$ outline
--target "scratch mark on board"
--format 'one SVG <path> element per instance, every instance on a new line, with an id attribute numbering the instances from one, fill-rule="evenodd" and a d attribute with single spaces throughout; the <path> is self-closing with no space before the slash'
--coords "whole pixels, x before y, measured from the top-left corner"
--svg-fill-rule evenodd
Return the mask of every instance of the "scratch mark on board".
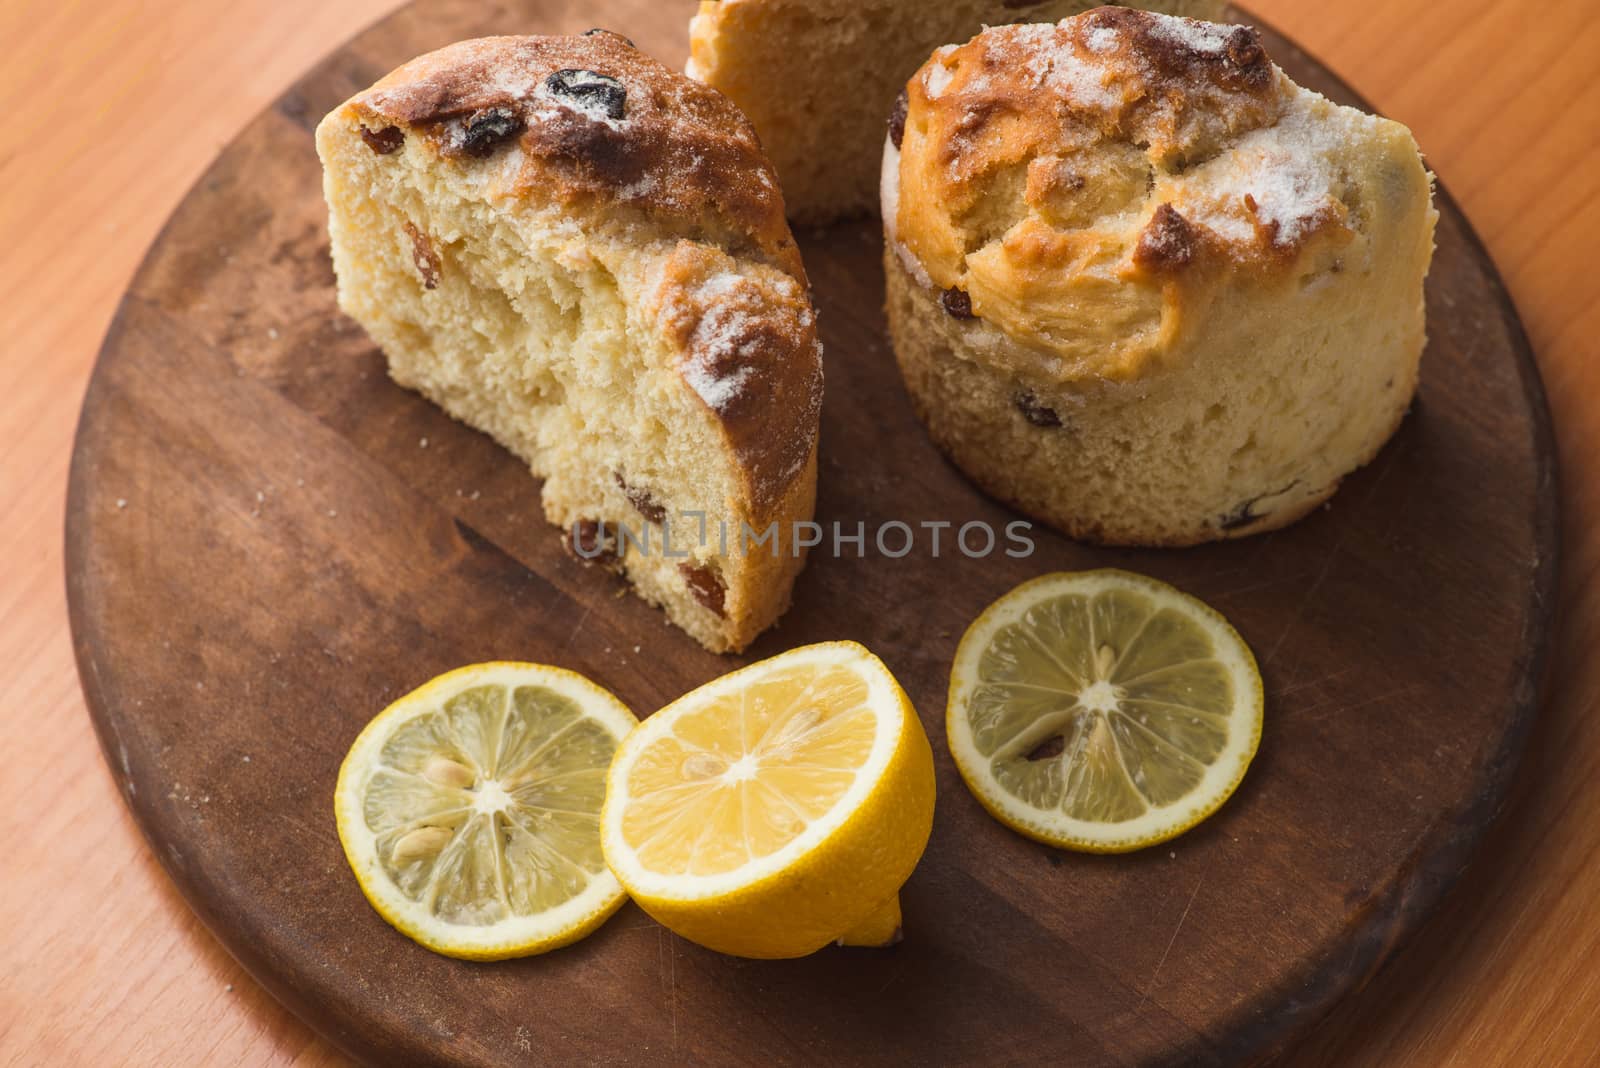
<path id="1" fill-rule="evenodd" d="M 1327 674 L 1300 680 L 1288 685 L 1277 691 L 1276 696 L 1282 698 L 1306 689 L 1319 686 L 1336 680 L 1347 675 L 1356 670 L 1356 667 L 1347 667 Z"/>
<path id="2" fill-rule="evenodd" d="M 1312 600 L 1331 574 L 1344 542 L 1342 537 L 1331 549 L 1320 571 L 1300 599 L 1297 608 L 1280 633 L 1277 639 L 1267 653 L 1261 660 L 1261 665 L 1265 666 L 1271 663 L 1290 634 L 1300 621 Z"/>
<path id="3" fill-rule="evenodd" d="M 1400 687 L 1357 702 L 1343 704 L 1336 702 L 1328 702 L 1301 710 L 1299 714 L 1303 722 L 1317 722 L 1335 716 L 1351 713 L 1379 703 L 1391 701 L 1423 688 L 1420 684 L 1412 683 Z"/>
<path id="4" fill-rule="evenodd" d="M 591 606 L 585 605 L 584 609 L 575 622 L 562 648 L 563 652 L 569 650 L 580 633 L 592 610 Z"/>
<path id="5" fill-rule="evenodd" d="M 1195 887 L 1191 894 L 1168 942 L 1142 993 L 1140 1001 L 1140 1008 L 1147 1001 L 1162 968 L 1172 949 L 1204 881 L 1203 875 L 1197 882 Z"/>

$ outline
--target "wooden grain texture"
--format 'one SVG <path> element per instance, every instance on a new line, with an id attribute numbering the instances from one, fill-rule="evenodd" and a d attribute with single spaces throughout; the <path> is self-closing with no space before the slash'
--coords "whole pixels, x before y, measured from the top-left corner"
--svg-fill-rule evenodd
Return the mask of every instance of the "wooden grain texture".
<path id="1" fill-rule="evenodd" d="M 0 780 L 0 828 L 11 865 L 1 887 L 0 1056 L 20 1063 L 323 1062 L 334 1056 L 244 981 L 181 907 L 131 829 L 86 731 L 63 628 L 57 547 L 66 446 L 79 389 L 110 307 L 147 239 L 211 151 L 297 71 L 365 17 L 359 5 L 236 4 L 224 15 L 208 6 L 14 5 L 0 9 L 0 28 L 36 61 L 8 65 L 0 77 L 46 102 L 7 127 L 0 159 L 9 194 L 0 203 L 5 336 L 3 417 L 10 436 L 1 469 L 5 614 L 0 624 L 11 770 Z M 1580 654 L 1594 636 L 1594 374 L 1586 343 L 1598 324 L 1585 253 L 1596 236 L 1594 172 L 1584 166 L 1600 123 L 1588 66 L 1597 44 L 1581 3 L 1550 5 L 1532 20 L 1523 8 L 1402 3 L 1348 11 L 1282 2 L 1262 10 L 1345 72 L 1384 109 L 1411 124 L 1492 245 L 1520 302 L 1552 385 L 1569 486 L 1563 648 L 1551 712 L 1536 732 L 1518 803 L 1444 915 L 1413 949 L 1297 1054 L 1303 1063 L 1580 1063 L 1596 1044 L 1594 855 L 1600 832 L 1580 817 L 1594 802 L 1596 664 Z M 127 123 L 147 133 L 148 143 L 121 137 Z"/>

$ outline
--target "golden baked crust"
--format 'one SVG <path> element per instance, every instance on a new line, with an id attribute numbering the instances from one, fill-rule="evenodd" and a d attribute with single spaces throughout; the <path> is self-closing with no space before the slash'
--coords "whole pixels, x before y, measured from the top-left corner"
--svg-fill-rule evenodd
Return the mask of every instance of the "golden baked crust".
<path id="1" fill-rule="evenodd" d="M 739 272 L 732 258 L 721 250 L 682 240 L 665 262 L 657 292 L 659 321 L 684 355 L 683 375 L 719 417 L 731 448 L 749 475 L 752 513 L 762 518 L 772 515 L 784 490 L 805 467 L 815 449 L 822 392 L 820 346 L 815 337 L 815 316 L 807 292 L 786 275 Z"/>
<path id="2" fill-rule="evenodd" d="M 822 388 L 820 351 L 804 267 L 787 223 L 776 175 L 747 119 L 725 96 L 656 62 L 618 34 L 598 29 L 582 36 L 493 37 L 460 42 L 411 60 L 347 102 L 333 115 L 361 124 L 363 138 L 374 152 L 385 155 L 415 137 L 446 160 L 499 160 L 491 175 L 497 199 L 559 205 L 564 212 L 637 226 L 642 240 L 679 239 L 657 289 L 659 319 L 680 345 L 680 373 L 718 418 L 747 478 L 751 517 L 759 522 L 773 518 L 814 448 Z M 776 269 L 767 275 L 738 271 L 735 260 L 748 258 Z M 420 270 L 432 254 L 426 240 L 415 235 Z"/>
<path id="3" fill-rule="evenodd" d="M 385 124 L 404 126 L 429 138 L 443 155 L 488 155 L 515 143 L 523 157 L 508 190 L 514 195 L 551 197 L 573 207 L 622 202 L 699 235 L 713 219 L 756 246 L 763 258 L 803 281 L 805 271 L 785 220 L 782 195 L 773 170 L 748 119 L 726 97 L 665 67 L 613 32 L 594 31 L 582 36 L 510 36 L 461 41 L 408 62 L 344 105 L 373 123 L 379 136 Z M 593 80 L 561 94 L 549 81 L 559 71 L 591 72 L 621 83 L 615 87 Z M 614 101 L 622 115 L 615 117 L 607 109 Z"/>
<path id="4" fill-rule="evenodd" d="M 1138 378 L 1159 368 L 1220 285 L 1241 272 L 1279 272 L 1301 257 L 1331 256 L 1350 236 L 1337 168 L 1322 161 L 1314 145 L 1300 152 L 1291 130 L 1279 127 L 1300 92 L 1266 56 L 1256 30 L 1103 7 L 1052 25 L 993 27 L 964 46 L 939 50 L 909 83 L 898 162 L 884 180 L 899 183 L 893 235 L 935 287 L 958 290 L 974 314 L 1034 351 L 1009 368 L 1058 382 Z M 1250 134 L 1270 130 L 1278 142 L 1251 147 Z"/>

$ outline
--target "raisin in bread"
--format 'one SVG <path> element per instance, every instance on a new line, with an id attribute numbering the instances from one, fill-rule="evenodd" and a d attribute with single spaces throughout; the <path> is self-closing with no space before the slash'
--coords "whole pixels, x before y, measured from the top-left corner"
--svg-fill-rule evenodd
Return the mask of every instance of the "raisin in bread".
<path id="1" fill-rule="evenodd" d="M 1423 290 L 1433 246 L 1432 184 L 1411 134 L 1400 124 L 1340 106 L 1295 85 L 1268 59 L 1254 30 L 1105 7 L 1059 24 L 991 28 L 965 46 L 939 51 L 909 83 L 904 114 L 885 147 L 882 189 L 891 336 L 910 394 L 933 439 L 981 488 L 1070 535 L 1109 544 L 1182 545 L 1270 530 L 1292 521 L 1329 497 L 1344 476 L 1370 460 L 1397 428 L 1415 392 L 1425 331 Z"/>
<path id="2" fill-rule="evenodd" d="M 986 26 L 1022 22 L 1053 22 L 1096 6 L 1096 0 L 819 0 L 703 0 L 692 22 L 689 73 L 729 95 L 750 116 L 775 164 L 784 188 L 791 218 L 813 225 L 877 210 L 878 162 L 885 121 L 903 84 L 937 46 L 967 40 Z M 1136 0 L 1132 6 L 1207 19 L 1221 18 L 1223 0 Z"/>
<path id="3" fill-rule="evenodd" d="M 517 453 L 543 481 L 543 510 L 585 557 L 599 556 L 622 570 L 640 595 L 664 607 L 672 621 L 713 651 L 740 650 L 784 612 L 802 560 L 791 551 L 792 524 L 812 517 L 821 386 L 820 352 L 804 269 L 787 225 L 775 176 L 748 122 L 725 97 L 655 62 L 615 34 L 596 32 L 580 37 L 504 37 L 463 42 L 417 58 L 334 110 L 317 128 L 341 307 L 384 349 L 392 376 Z M 743 552 L 742 528 L 762 533 L 776 523 L 777 539 Z M 662 523 L 672 525 L 672 554 L 663 551 Z"/>

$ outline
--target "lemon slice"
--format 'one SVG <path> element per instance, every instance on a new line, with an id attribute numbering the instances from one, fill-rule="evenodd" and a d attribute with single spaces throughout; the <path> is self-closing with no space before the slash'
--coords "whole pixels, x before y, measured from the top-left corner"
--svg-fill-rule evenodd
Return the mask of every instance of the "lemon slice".
<path id="1" fill-rule="evenodd" d="M 396 701 L 369 723 L 354 743 L 341 768 L 335 798 L 338 831 L 352 869 L 369 902 L 392 925 L 429 949 L 457 958 L 498 959 L 543 952 L 579 939 L 600 925 L 624 900 L 622 889 L 603 861 L 598 828 L 607 768 L 620 741 L 636 724 L 636 718 L 614 696 L 576 673 L 537 664 L 501 662 L 470 666 L 444 674 Z"/>
<path id="2" fill-rule="evenodd" d="M 686 938 L 721 952 L 763 959 L 806 955 L 837 939 L 853 945 L 892 942 L 899 919 L 898 891 L 921 857 L 931 829 L 935 787 L 930 745 L 910 701 L 884 664 L 856 642 L 835 642 L 803 647 L 731 673 L 688 694 L 646 720 L 622 745 L 611 768 L 601 828 L 606 859 L 634 900 L 657 921 Z"/>
<path id="3" fill-rule="evenodd" d="M 1233 793 L 1258 747 L 1263 713 L 1263 686 L 1252 653 L 1233 628 L 1211 607 L 1165 584 L 1140 575 L 1110 570 L 1050 574 L 1022 585 L 992 604 L 964 634 L 952 669 L 947 716 L 948 741 L 959 771 L 978 800 L 1006 826 L 1051 845 L 1092 852 L 1125 852 L 1168 840 L 1207 818 Z"/>

